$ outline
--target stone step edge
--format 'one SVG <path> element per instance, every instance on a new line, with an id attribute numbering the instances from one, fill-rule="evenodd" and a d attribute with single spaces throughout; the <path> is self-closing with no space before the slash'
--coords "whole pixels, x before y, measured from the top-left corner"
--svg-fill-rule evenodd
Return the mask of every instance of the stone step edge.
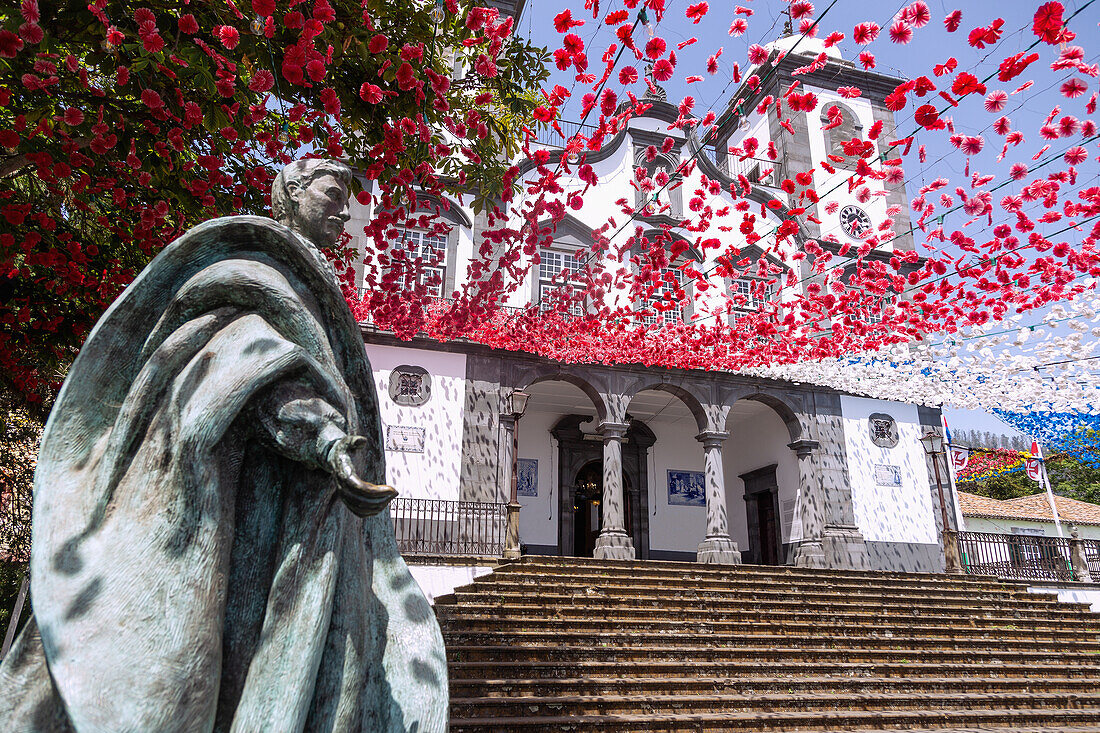
<path id="1" fill-rule="evenodd" d="M 762 716 L 757 713 L 714 713 L 634 715 L 615 714 L 599 715 L 505 717 L 480 718 L 451 718 L 452 729 L 456 726 L 495 726 L 499 728 L 507 726 L 526 727 L 530 725 L 547 726 L 570 726 L 603 723 L 643 723 L 651 721 L 663 721 L 673 723 L 737 721 L 767 723 L 802 720 L 815 722 L 825 716 L 816 711 L 810 714 L 799 712 L 776 712 Z M 1093 713 L 1088 716 L 1100 720 L 1100 709 L 1089 708 L 1072 710 L 999 709 L 990 708 L 960 711 L 950 710 L 924 711 L 845 711 L 831 717 L 839 717 L 847 720 L 865 719 L 871 722 L 886 718 L 903 719 L 915 722 L 929 719 L 940 720 L 953 717 L 970 719 L 982 717 L 997 720 L 1009 719 L 1019 717 L 1039 717 L 1049 719 L 1080 717 L 1080 713 Z"/>

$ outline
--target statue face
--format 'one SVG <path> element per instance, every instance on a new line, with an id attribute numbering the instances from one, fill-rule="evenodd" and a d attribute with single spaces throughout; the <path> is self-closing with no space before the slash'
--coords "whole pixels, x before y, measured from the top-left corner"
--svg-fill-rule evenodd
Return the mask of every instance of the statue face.
<path id="1" fill-rule="evenodd" d="M 331 246 L 336 242 L 350 216 L 348 189 L 339 179 L 330 174 L 323 174 L 313 179 L 307 187 L 295 186 L 290 190 L 290 196 L 296 203 L 296 210 L 291 227 L 312 242 L 320 246 Z"/>

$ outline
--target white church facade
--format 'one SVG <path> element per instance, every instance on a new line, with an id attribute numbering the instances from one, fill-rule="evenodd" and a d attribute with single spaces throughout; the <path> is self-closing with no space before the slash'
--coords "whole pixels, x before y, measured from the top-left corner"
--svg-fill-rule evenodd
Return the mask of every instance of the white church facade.
<path id="1" fill-rule="evenodd" d="M 507 505 L 515 480 L 520 551 L 533 554 L 928 571 L 942 570 L 939 491 L 919 437 L 941 426 L 939 410 L 839 393 L 835 390 L 723 372 L 630 365 L 568 364 L 462 341 L 440 342 L 425 337 L 404 341 L 365 322 L 364 345 L 375 372 L 387 445 L 388 481 L 410 500 Z M 754 206 L 778 199 L 788 209 L 803 205 L 821 224 L 805 219 L 798 233 L 766 257 L 782 273 L 793 267 L 805 285 L 816 282 L 805 245 L 810 239 L 832 253 L 865 245 L 867 223 L 892 219 L 897 232 L 909 230 L 904 180 L 869 180 L 856 192 L 843 185 L 856 164 L 839 144 L 880 124 L 874 159 L 895 139 L 893 116 L 882 101 L 900 80 L 862 70 L 816 40 L 791 36 L 772 43 L 770 61 L 744 73 L 764 80 L 755 88 L 743 83 L 707 146 L 675 126 L 678 108 L 651 93 L 648 108 L 586 159 L 600 179 L 575 212 L 571 208 L 508 306 L 536 305 L 578 269 L 577 251 L 592 246 L 595 231 L 624 197 L 652 215 L 637 217 L 643 228 L 678 221 L 688 213 L 688 198 L 704 177 L 722 185 L 708 206 L 732 205 L 729 188 L 750 180 Z M 452 231 L 445 237 L 409 229 L 404 241 L 423 255 L 438 254 L 432 277 L 442 299 L 459 287 L 480 244 L 485 218 L 454 200 L 447 215 Z M 680 307 L 652 314 L 656 322 L 688 321 L 702 317 L 734 319 L 776 296 L 762 278 L 749 275 L 738 279 L 718 278 L 706 292 L 691 292 Z M 755 125 L 741 123 L 737 108 L 755 109 L 767 95 L 780 96 L 795 81 L 820 100 L 814 112 L 790 113 L 791 134 L 770 114 L 753 117 Z M 694 159 L 682 183 L 650 200 L 631 181 L 645 180 Z M 911 237 L 875 240 L 867 260 L 913 259 Z M 829 193 L 814 203 L 782 189 L 781 181 L 812 168 L 814 189 Z M 714 267 L 713 256 L 690 246 L 675 257 L 695 258 L 700 272 Z M 348 229 L 359 232 L 372 212 L 358 205 Z M 825 52 L 825 68 L 793 75 Z M 836 89 L 858 85 L 863 96 L 844 99 Z M 753 259 L 764 254 L 759 244 L 737 243 Z M 739 296 L 729 313 L 718 292 Z M 839 109 L 844 122 L 833 127 L 828 110 Z M 527 395 L 522 414 L 516 412 L 514 394 Z M 867 314 L 893 305 L 885 296 Z M 549 145 L 551 164 L 565 153 Z M 722 237 L 741 237 L 736 228 Z"/>

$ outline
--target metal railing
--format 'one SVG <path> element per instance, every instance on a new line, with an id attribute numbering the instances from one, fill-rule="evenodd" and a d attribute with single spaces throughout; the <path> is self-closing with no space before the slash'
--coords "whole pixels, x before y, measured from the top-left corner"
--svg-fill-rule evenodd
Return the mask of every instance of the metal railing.
<path id="1" fill-rule="evenodd" d="M 1067 538 L 1026 535 L 1010 535 L 976 532 L 959 532 L 958 537 L 960 556 L 965 572 L 972 574 L 994 575 L 1004 578 L 1037 580 L 1073 581 L 1074 577 L 1071 555 L 1071 541 Z M 1094 547 L 1093 556 L 1100 552 L 1100 547 Z M 1100 567 L 1100 560 L 1095 565 L 1090 561 L 1090 567 Z M 1100 542 L 1092 541 L 1095 546 Z"/>
<path id="2" fill-rule="evenodd" d="M 552 127 L 543 127 L 537 130 L 536 139 L 540 144 L 561 148 L 578 133 L 586 138 L 590 137 L 599 129 L 597 125 L 583 124 L 577 121 L 558 120 L 558 126 L 561 130 L 562 135 Z"/>
<path id="3" fill-rule="evenodd" d="M 1081 540 L 1083 547 L 1085 560 L 1090 572 L 1093 581 L 1096 582 L 1100 579 L 1100 540 Z"/>
<path id="4" fill-rule="evenodd" d="M 502 503 L 492 503 L 397 497 L 390 505 L 398 547 L 405 555 L 448 555 L 500 557 L 504 553 L 506 535 L 507 505 Z"/>

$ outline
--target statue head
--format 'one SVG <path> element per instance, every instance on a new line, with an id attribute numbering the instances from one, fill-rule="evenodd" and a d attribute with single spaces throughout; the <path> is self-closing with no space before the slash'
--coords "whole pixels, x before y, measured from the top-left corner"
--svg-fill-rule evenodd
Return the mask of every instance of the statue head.
<path id="1" fill-rule="evenodd" d="M 352 170 L 344 163 L 330 159 L 301 159 L 285 166 L 273 182 L 271 199 L 274 218 L 318 246 L 331 246 L 336 242 L 350 216 L 348 205 Z"/>

